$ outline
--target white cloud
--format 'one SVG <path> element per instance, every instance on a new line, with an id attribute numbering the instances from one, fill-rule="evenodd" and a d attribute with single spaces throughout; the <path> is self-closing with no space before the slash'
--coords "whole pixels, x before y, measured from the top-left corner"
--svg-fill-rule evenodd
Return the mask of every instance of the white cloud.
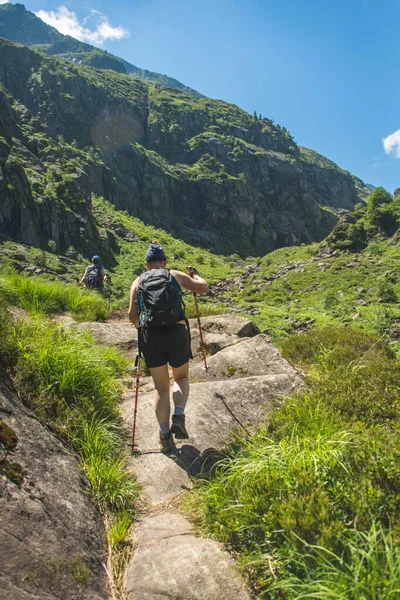
<path id="1" fill-rule="evenodd" d="M 129 32 L 121 26 L 115 27 L 111 26 L 106 16 L 98 11 L 91 11 L 91 18 L 95 21 L 94 26 L 96 27 L 91 29 L 83 26 L 87 24 L 88 18 L 83 19 L 83 25 L 79 21 L 76 13 L 68 10 L 65 6 L 61 5 L 54 11 L 47 12 L 43 10 L 36 12 L 36 16 L 55 28 L 62 34 L 69 35 L 81 41 L 97 45 L 102 45 L 106 39 L 117 40 L 129 36 Z"/>
<path id="2" fill-rule="evenodd" d="M 3 4 L 8 3 L 9 0 L 0 0 L 0 4 Z"/>
<path id="3" fill-rule="evenodd" d="M 399 129 L 393 133 L 382 139 L 384 149 L 387 155 L 393 153 L 396 158 L 400 158 L 400 129 Z"/>

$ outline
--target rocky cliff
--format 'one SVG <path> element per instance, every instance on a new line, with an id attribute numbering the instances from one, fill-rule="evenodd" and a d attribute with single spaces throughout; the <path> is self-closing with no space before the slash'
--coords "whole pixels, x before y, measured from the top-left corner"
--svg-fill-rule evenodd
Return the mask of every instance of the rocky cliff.
<path id="1" fill-rule="evenodd" d="M 209 248 L 215 252 L 261 255 L 281 246 L 305 243 L 325 237 L 337 221 L 336 208 L 351 209 L 359 199 L 359 190 L 351 174 L 331 165 L 327 169 L 300 150 L 287 130 L 268 119 L 258 119 L 229 103 L 196 97 L 120 74 L 66 62 L 1 39 L 0 44 L 0 143 L 0 233 L 45 248 L 51 239 L 60 252 L 72 245 L 88 253 L 104 239 L 104 233 L 96 229 L 91 210 L 91 194 L 105 197 L 119 209 L 125 210 L 146 222 L 163 228 L 193 244 Z"/>

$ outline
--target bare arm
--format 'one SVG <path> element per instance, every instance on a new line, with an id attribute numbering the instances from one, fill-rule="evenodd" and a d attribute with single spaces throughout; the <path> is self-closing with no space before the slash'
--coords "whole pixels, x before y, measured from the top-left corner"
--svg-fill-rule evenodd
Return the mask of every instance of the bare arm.
<path id="1" fill-rule="evenodd" d="M 130 299 L 128 315 L 130 322 L 135 325 L 136 328 L 139 328 L 139 309 L 136 303 L 137 298 L 138 294 L 138 289 L 139 277 L 133 283 L 131 287 L 130 294 Z"/>
<path id="2" fill-rule="evenodd" d="M 87 269 L 86 269 L 79 283 L 80 285 L 84 283 L 86 280 Z"/>
<path id="3" fill-rule="evenodd" d="M 171 273 L 175 278 L 181 286 L 189 291 L 200 294 L 206 294 L 209 288 L 207 282 L 196 273 L 195 272 L 193 278 L 189 276 L 189 275 L 179 271 L 171 270 Z"/>

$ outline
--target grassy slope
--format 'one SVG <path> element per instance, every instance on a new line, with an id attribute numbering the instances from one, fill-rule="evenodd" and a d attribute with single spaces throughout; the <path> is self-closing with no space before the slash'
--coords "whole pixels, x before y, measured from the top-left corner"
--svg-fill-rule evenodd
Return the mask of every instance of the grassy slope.
<path id="1" fill-rule="evenodd" d="M 107 230 L 114 238 L 114 265 L 104 265 L 113 278 L 112 307 L 127 307 L 129 289 L 132 281 L 144 268 L 144 258 L 149 242 L 156 238 L 165 247 L 170 266 L 182 270 L 189 264 L 195 264 L 206 279 L 212 284 L 226 279 L 229 290 L 218 296 L 204 308 L 205 312 L 229 311 L 229 303 L 249 314 L 262 330 L 267 330 L 276 342 L 301 329 L 347 324 L 373 332 L 381 333 L 400 317 L 400 308 L 394 301 L 386 302 L 388 288 L 392 287 L 396 295 L 400 298 L 400 282 L 398 278 L 398 266 L 399 244 L 391 240 L 374 241 L 360 254 L 340 253 L 330 258 L 319 258 L 317 244 L 292 248 L 282 248 L 260 259 L 252 258 L 242 261 L 236 256 L 230 257 L 216 256 L 205 250 L 193 247 L 162 230 L 144 224 L 139 220 L 117 210 L 109 203 L 100 198 L 94 200 L 94 211 L 97 224 L 107 238 Z M 13 242 L 3 242 L 0 247 L 2 270 L 10 269 L 14 265 L 32 264 L 55 271 L 50 277 L 60 277 L 66 281 L 72 281 L 83 273 L 87 260 L 72 249 L 65 257 L 20 245 Z M 242 286 L 228 283 L 236 276 L 242 276 Z M 245 268 L 250 265 L 257 266 L 257 272 L 248 275 Z M 17 260 L 24 256 L 26 261 Z"/>
<path id="2" fill-rule="evenodd" d="M 239 304 L 245 313 L 251 306 L 260 312 L 252 318 L 261 328 L 269 330 L 274 340 L 278 342 L 299 329 L 316 328 L 345 324 L 349 324 L 373 332 L 381 333 L 394 321 L 400 318 L 400 308 L 394 297 L 388 293 L 392 287 L 396 297 L 400 299 L 400 281 L 398 273 L 399 255 L 399 244 L 389 240 L 372 243 L 360 254 L 340 253 L 330 258 L 321 258 L 318 254 L 319 245 L 315 244 L 296 248 L 282 248 L 266 256 L 260 261 L 259 270 L 247 278 L 244 289 L 234 289 L 226 295 Z"/>
<path id="3" fill-rule="evenodd" d="M 400 585 L 400 552 L 396 544 L 400 536 L 399 509 L 400 496 L 399 477 L 399 413 L 400 367 L 398 361 L 383 342 L 360 331 L 337 328 L 290 338 L 284 345 L 284 354 L 307 372 L 307 388 L 284 403 L 272 416 L 268 424 L 261 426 L 251 438 L 238 436 L 211 480 L 197 483 L 195 492 L 187 501 L 189 509 L 200 527 L 231 547 L 237 555 L 244 572 L 257 596 L 271 600 L 309 598 L 359 600 L 382 600 L 395 597 Z"/>

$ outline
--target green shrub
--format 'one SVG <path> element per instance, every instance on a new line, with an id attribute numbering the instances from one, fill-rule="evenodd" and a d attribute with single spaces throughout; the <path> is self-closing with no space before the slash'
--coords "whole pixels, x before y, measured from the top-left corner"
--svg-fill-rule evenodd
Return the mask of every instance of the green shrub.
<path id="1" fill-rule="evenodd" d="M 313 393 L 324 403 L 349 419 L 367 422 L 371 425 L 400 417 L 400 408 L 398 400 L 400 389 L 400 366 L 393 352 L 383 340 L 366 334 L 362 331 L 349 327 L 309 332 L 306 334 L 293 337 L 283 343 L 282 348 L 283 352 L 288 359 L 300 365 L 314 364 L 322 375 L 312 381 Z"/>
<path id="2" fill-rule="evenodd" d="M 329 292 L 324 296 L 323 305 L 324 303 L 324 308 L 327 310 L 331 309 L 335 307 L 339 304 L 339 300 L 336 294 L 332 293 L 333 292 Z"/>
<path id="3" fill-rule="evenodd" d="M 393 358 L 393 354 L 385 342 L 374 336 L 366 334 L 362 330 L 350 327 L 338 327 L 311 331 L 300 335 L 293 335 L 282 343 L 281 348 L 283 355 L 291 362 L 303 366 L 316 364 L 320 365 L 327 361 L 329 368 L 341 367 L 368 354 L 368 359 L 372 362 L 376 359 L 384 360 Z"/>
<path id="4" fill-rule="evenodd" d="M 387 281 L 380 281 L 377 287 L 377 291 L 378 297 L 382 299 L 385 303 L 397 303 L 398 301 L 397 295 L 392 284 Z"/>
<path id="5" fill-rule="evenodd" d="M 379 243 L 375 241 L 371 241 L 365 250 L 366 253 L 369 253 L 373 255 L 380 256 L 383 254 L 383 249 Z"/>

